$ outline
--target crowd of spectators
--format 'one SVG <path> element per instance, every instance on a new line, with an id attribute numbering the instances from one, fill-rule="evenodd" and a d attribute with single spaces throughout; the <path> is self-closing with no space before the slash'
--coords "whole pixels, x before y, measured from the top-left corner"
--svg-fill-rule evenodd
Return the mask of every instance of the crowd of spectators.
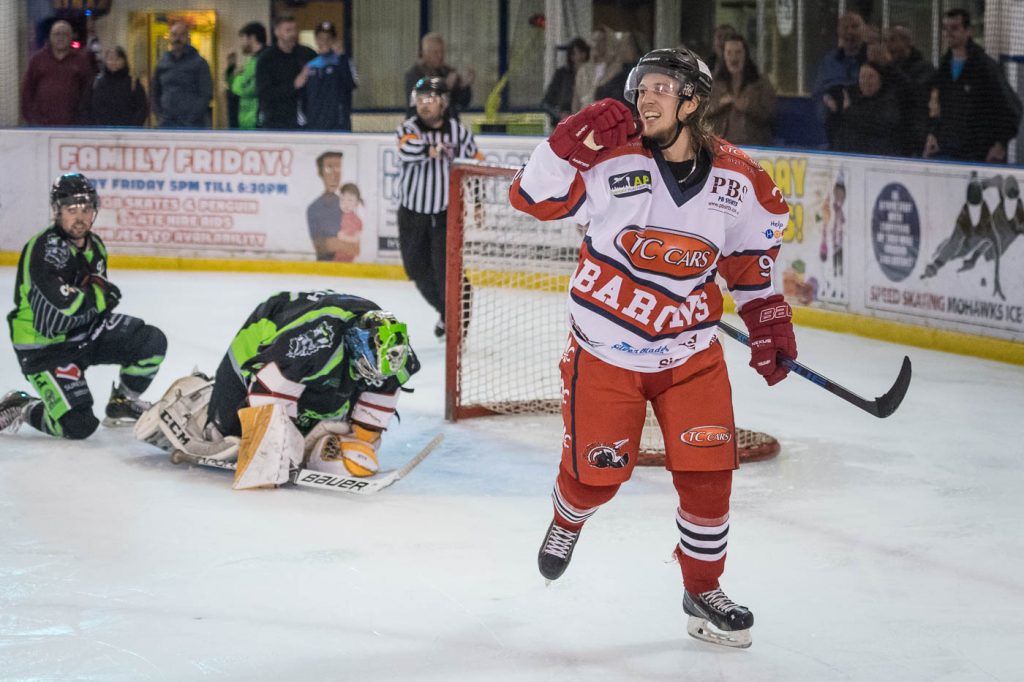
<path id="1" fill-rule="evenodd" d="M 934 66 L 918 50 L 907 27 L 897 24 L 880 31 L 851 10 L 837 18 L 836 45 L 817 66 L 811 96 L 828 150 L 1005 163 L 1008 141 L 1017 135 L 1022 105 L 999 66 L 974 40 L 970 15 L 964 9 L 950 9 L 941 17 L 945 52 Z M 178 20 L 169 27 L 168 46 L 148 81 L 151 91 L 147 97 L 145 83 L 132 77 L 125 51 L 119 47 L 102 50 L 91 22 L 81 50 L 72 48 L 73 30 L 66 20 L 53 23 L 46 45 L 31 58 L 21 85 L 21 113 L 28 125 L 144 125 L 149 118 L 159 127 L 194 128 L 211 126 L 213 86 L 209 64 L 191 44 L 187 23 Z M 231 53 L 224 79 L 230 128 L 292 130 L 352 130 L 353 93 L 360 79 L 333 23 L 323 22 L 315 29 L 316 52 L 298 41 L 297 21 L 289 15 L 278 15 L 273 22 L 273 44 L 268 43 L 267 29 L 257 21 L 245 25 L 239 33 L 239 51 Z M 717 25 L 706 60 L 715 77 L 708 114 L 717 133 L 737 145 L 771 146 L 775 141 L 776 92 L 769 78 L 757 67 L 746 38 L 731 24 Z M 588 39 L 574 38 L 565 48 L 565 62 L 546 86 L 540 106 L 553 125 L 594 101 L 608 97 L 624 101 L 624 83 L 641 50 L 635 35 L 599 26 Z M 421 38 L 418 58 L 405 74 L 402 102 L 421 78 L 441 77 L 448 88 L 451 114 L 456 117 L 470 106 L 476 74 L 472 68 L 461 71 L 448 63 L 446 42 L 439 33 L 428 33 Z"/>
<path id="2" fill-rule="evenodd" d="M 946 50 L 935 69 L 914 45 L 908 28 L 896 24 L 882 34 L 852 11 L 840 16 L 837 27 L 838 47 L 823 60 L 817 72 L 813 94 L 824 124 L 830 150 L 1005 164 L 1007 157 L 1007 142 L 1017 135 L 1021 117 L 1021 101 L 1007 82 L 1000 66 L 973 40 L 970 14 L 962 9 L 950 9 L 942 16 L 942 31 Z"/>

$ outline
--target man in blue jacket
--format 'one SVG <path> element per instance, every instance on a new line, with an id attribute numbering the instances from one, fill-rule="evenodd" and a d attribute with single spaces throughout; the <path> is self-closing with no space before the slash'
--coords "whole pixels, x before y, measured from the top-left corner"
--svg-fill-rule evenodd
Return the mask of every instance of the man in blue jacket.
<path id="1" fill-rule="evenodd" d="M 305 65 L 298 82 L 304 84 L 303 99 L 303 109 L 306 119 L 305 128 L 309 130 L 326 130 L 351 131 L 352 93 L 357 86 L 357 78 L 354 66 L 349 56 L 339 53 L 336 49 L 337 32 L 333 23 L 326 21 L 318 25 L 315 34 L 318 56 Z"/>
<path id="2" fill-rule="evenodd" d="M 202 128 L 211 126 L 210 104 L 213 94 L 212 81 L 209 64 L 190 44 L 189 29 L 182 20 L 171 25 L 169 33 L 170 49 L 159 61 L 154 73 L 152 87 L 153 110 L 156 115 L 159 127 L 176 128 Z"/>

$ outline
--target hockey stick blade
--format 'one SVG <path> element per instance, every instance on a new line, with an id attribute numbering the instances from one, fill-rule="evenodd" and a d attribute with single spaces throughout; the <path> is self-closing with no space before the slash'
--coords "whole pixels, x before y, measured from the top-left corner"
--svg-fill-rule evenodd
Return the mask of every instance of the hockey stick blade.
<path id="1" fill-rule="evenodd" d="M 390 486 L 400 480 L 423 461 L 443 440 L 444 435 L 439 433 L 418 453 L 404 465 L 398 469 L 367 478 L 351 477 L 327 474 L 310 470 L 300 470 L 292 479 L 295 485 L 342 491 L 357 494 L 373 494 Z"/>
<path id="2" fill-rule="evenodd" d="M 841 398 L 878 418 L 885 418 L 893 414 L 902 402 L 909 387 L 912 375 L 912 370 L 910 358 L 905 356 L 899 373 L 892 387 L 884 394 L 872 400 L 864 398 L 808 367 L 788 358 L 783 358 L 782 362 L 788 369 Z M 727 335 L 749 347 L 749 337 L 743 332 L 721 320 L 717 324 Z"/>

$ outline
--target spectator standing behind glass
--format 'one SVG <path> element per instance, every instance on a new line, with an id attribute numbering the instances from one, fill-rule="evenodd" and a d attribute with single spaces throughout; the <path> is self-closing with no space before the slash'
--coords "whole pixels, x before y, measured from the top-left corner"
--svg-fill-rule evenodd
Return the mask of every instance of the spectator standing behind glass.
<path id="1" fill-rule="evenodd" d="M 734 34 L 725 41 L 723 48 L 723 58 L 714 77 L 708 118 L 716 134 L 738 145 L 770 146 L 772 142 L 771 124 L 775 107 L 775 91 L 768 78 L 760 74 L 750 55 L 747 43 L 741 36 Z"/>
<path id="2" fill-rule="evenodd" d="M 839 17 L 837 24 L 837 49 L 827 54 L 817 70 L 812 97 L 819 114 L 819 119 L 823 121 L 826 137 L 831 149 L 839 123 L 833 114 L 841 108 L 843 94 L 846 88 L 857 83 L 859 76 L 859 67 L 866 59 L 865 43 L 863 39 L 864 21 L 858 13 L 848 12 Z"/>
<path id="3" fill-rule="evenodd" d="M 572 104 L 576 74 L 580 66 L 588 61 L 590 57 L 590 47 L 581 37 L 575 37 L 570 41 L 567 52 L 567 64 L 557 69 L 547 87 L 541 103 L 542 108 L 548 115 L 553 127 L 573 113 Z"/>
<path id="4" fill-rule="evenodd" d="M 631 103 L 627 101 L 625 93 L 628 74 L 640 56 L 634 35 L 630 33 L 615 35 L 615 40 L 609 45 L 612 52 L 603 82 L 594 89 L 594 100 L 598 101 L 609 98 L 617 100 L 630 107 Z"/>
<path id="5" fill-rule="evenodd" d="M 998 64 L 973 41 L 969 15 L 963 8 L 946 11 L 942 19 L 942 29 L 948 49 L 940 61 L 937 72 L 932 82 L 932 96 L 935 107 L 925 145 L 923 156 L 970 161 L 984 161 L 990 163 L 1005 163 L 1007 142 L 1016 136 L 1020 120 L 1021 102 L 1008 86 Z"/>
<path id="6" fill-rule="evenodd" d="M 729 24 L 720 24 L 715 30 L 713 37 L 713 51 L 709 58 L 706 62 L 712 73 L 716 73 L 724 58 L 724 47 L 726 39 L 738 34 L 738 32 L 735 27 Z"/>
<path id="7" fill-rule="evenodd" d="M 835 145 L 831 148 L 836 151 L 883 155 L 892 155 L 902 133 L 899 128 L 900 114 L 899 104 L 895 93 L 884 85 L 883 77 L 884 67 L 872 62 L 866 62 L 859 70 L 858 85 L 845 91 L 834 113 L 838 122 Z"/>
<path id="8" fill-rule="evenodd" d="M 904 156 L 913 157 L 921 155 L 927 135 L 929 85 L 935 74 L 935 70 L 931 63 L 924 59 L 921 53 L 913 44 L 912 38 L 907 28 L 901 25 L 894 25 L 886 32 L 884 40 L 892 61 L 890 67 L 904 76 L 907 89 L 907 107 L 903 113 L 903 134 L 901 134 L 901 151 Z"/>
<path id="9" fill-rule="evenodd" d="M 422 78 L 439 77 L 444 79 L 449 95 L 448 115 L 458 118 L 459 112 L 466 110 L 470 105 L 472 94 L 471 87 L 475 80 L 475 71 L 471 68 L 466 69 L 465 73 L 460 73 L 446 62 L 446 44 L 440 33 L 427 33 L 422 37 L 420 47 L 420 59 L 405 73 L 403 101 Z M 407 113 L 411 116 L 415 113 L 415 107 L 410 106 Z"/>
<path id="10" fill-rule="evenodd" d="M 95 80 L 90 97 L 89 122 L 94 125 L 105 126 L 144 126 L 149 112 L 146 92 L 142 84 L 131 76 L 125 50 L 120 45 L 106 50 L 104 57 L 104 70 Z"/>
<path id="11" fill-rule="evenodd" d="M 59 20 L 51 26 L 47 44 L 32 56 L 21 83 L 20 94 L 21 114 L 26 124 L 44 126 L 66 126 L 81 123 L 86 119 L 89 95 L 95 74 L 90 56 L 82 51 L 71 47 L 72 37 L 72 27 L 67 21 Z"/>
<path id="12" fill-rule="evenodd" d="M 298 31 L 295 19 L 290 15 L 280 15 L 274 19 L 273 30 L 276 42 L 261 54 L 256 64 L 256 82 L 263 128 L 289 130 L 298 130 L 304 121 L 300 121 L 299 105 L 302 85 L 299 80 L 304 66 L 317 56 L 312 49 L 298 43 Z"/>
<path id="13" fill-rule="evenodd" d="M 253 21 L 247 24 L 239 31 L 240 51 L 248 58 L 243 67 L 235 76 L 231 83 L 231 90 L 239 99 L 239 128 L 249 130 L 260 127 L 260 114 L 256 77 L 256 67 L 259 59 L 266 49 L 267 35 L 266 29 L 262 23 Z"/>
<path id="14" fill-rule="evenodd" d="M 213 87 L 209 64 L 190 43 L 189 29 L 184 21 L 176 21 L 169 29 L 170 50 L 161 57 L 155 70 L 152 83 L 152 103 L 159 127 L 180 128 L 207 128 L 211 126 L 210 103 L 213 96 Z"/>
<path id="15" fill-rule="evenodd" d="M 864 34 L 866 60 L 879 68 L 882 80 L 882 88 L 894 96 L 898 104 L 899 118 L 895 128 L 900 132 L 896 140 L 896 146 L 884 153 L 891 156 L 903 154 L 910 138 L 913 124 L 915 100 L 915 93 L 907 76 L 893 65 L 893 59 L 879 29 L 872 25 L 865 25 Z M 917 154 L 921 153 L 918 147 Z"/>
<path id="16" fill-rule="evenodd" d="M 572 108 L 576 112 L 595 101 L 595 91 L 597 87 L 604 83 L 609 76 L 608 66 L 615 60 L 614 47 L 615 38 L 607 27 L 599 27 L 592 32 L 590 60 L 583 64 L 577 69 Z"/>
<path id="17" fill-rule="evenodd" d="M 239 98 L 231 89 L 231 85 L 238 70 L 237 53 L 233 51 L 228 54 L 227 61 L 227 65 L 224 76 L 224 82 L 226 91 L 225 95 L 228 113 L 228 127 L 232 129 L 237 129 L 240 127 L 239 120 L 239 109 L 240 103 Z"/>
<path id="18" fill-rule="evenodd" d="M 304 67 L 295 84 L 303 89 L 303 109 L 306 119 L 305 129 L 328 131 L 351 131 L 352 92 L 357 86 L 357 77 L 354 66 L 349 57 L 336 51 L 337 32 L 333 23 L 326 21 L 318 25 L 315 33 L 318 55 Z"/>

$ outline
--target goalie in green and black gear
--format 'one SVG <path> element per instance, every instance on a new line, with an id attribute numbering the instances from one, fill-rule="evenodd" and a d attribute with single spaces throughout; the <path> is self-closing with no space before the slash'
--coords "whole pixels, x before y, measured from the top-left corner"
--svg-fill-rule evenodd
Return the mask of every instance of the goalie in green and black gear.
<path id="1" fill-rule="evenodd" d="M 93 399 L 84 376 L 85 368 L 97 364 L 120 364 L 120 382 L 113 390 L 107 406 L 105 424 L 116 425 L 134 422 L 148 405 L 138 398 L 153 379 L 165 354 L 167 342 L 163 332 L 140 319 L 111 312 L 121 300 L 121 292 L 107 277 L 107 251 L 101 239 L 91 231 L 98 212 L 98 197 L 92 184 L 82 174 L 73 173 L 60 176 L 49 191 L 54 223 L 29 241 L 20 256 L 14 295 L 14 308 L 8 316 L 11 337 L 22 371 L 37 391 L 42 400 L 31 400 L 19 410 L 0 410 L 0 429 L 14 429 L 23 421 L 48 434 L 73 439 L 91 436 L 99 423 L 92 411 Z"/>
<path id="2" fill-rule="evenodd" d="M 368 299 L 329 291 L 280 293 L 257 306 L 236 335 L 218 369 L 208 415 L 222 435 L 241 435 L 237 412 L 241 407 L 280 402 L 304 435 L 320 421 L 349 417 L 375 430 L 384 430 L 394 410 L 393 403 L 384 411 L 369 409 L 374 405 L 386 405 L 392 401 L 379 398 L 372 403 L 360 402 L 363 393 L 397 398 L 398 390 L 420 366 L 409 344 L 405 326 Z"/>
<path id="3" fill-rule="evenodd" d="M 345 436 L 334 456 L 339 465 L 346 449 L 359 452 L 361 465 L 357 470 L 346 460 L 345 467 L 354 475 L 370 475 L 376 470 L 376 448 L 396 409 L 400 388 L 419 370 L 420 364 L 410 345 L 406 325 L 368 299 L 330 291 L 278 293 L 256 307 L 235 336 L 211 383 L 190 381 L 181 395 L 167 395 L 143 417 L 136 429 L 136 437 L 169 449 L 179 449 L 189 455 L 225 459 L 236 456 L 230 441 L 244 436 L 239 410 L 273 404 L 280 405 L 307 442 L 307 456 L 323 435 L 338 434 Z M 187 410 L 172 407 L 182 400 L 190 402 Z M 193 416 L 205 405 L 205 420 Z M 318 468 L 311 455 L 310 468 Z M 184 419 L 176 422 L 178 411 Z"/>

